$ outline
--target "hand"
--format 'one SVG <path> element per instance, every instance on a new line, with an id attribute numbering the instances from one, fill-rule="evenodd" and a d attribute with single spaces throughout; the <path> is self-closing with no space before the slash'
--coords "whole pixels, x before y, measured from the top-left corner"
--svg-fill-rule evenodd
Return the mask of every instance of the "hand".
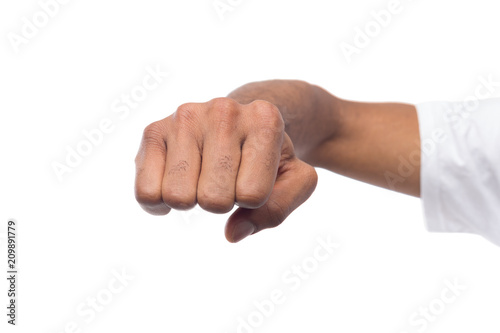
<path id="1" fill-rule="evenodd" d="M 314 168 L 295 157 L 292 141 L 284 131 L 284 123 L 278 108 L 269 102 L 258 100 L 244 106 L 229 98 L 218 98 L 205 103 L 190 103 L 180 106 L 174 114 L 162 120 L 152 123 L 145 129 L 140 148 L 136 158 L 136 172 L 135 191 L 136 199 L 144 210 L 155 215 L 166 215 L 171 209 L 184 210 L 192 208 L 198 203 L 204 210 L 215 213 L 228 213 L 236 203 L 239 207 L 228 219 L 225 229 L 227 241 L 236 242 L 261 230 L 279 225 L 292 211 L 303 203 L 314 191 L 317 181 L 317 176 Z"/>

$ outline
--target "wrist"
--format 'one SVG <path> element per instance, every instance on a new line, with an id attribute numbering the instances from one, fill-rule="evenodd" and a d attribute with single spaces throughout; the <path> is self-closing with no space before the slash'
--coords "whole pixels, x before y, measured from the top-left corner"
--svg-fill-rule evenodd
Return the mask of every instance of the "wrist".
<path id="1" fill-rule="evenodd" d="M 298 149 L 298 157 L 307 163 L 314 166 L 321 167 L 324 163 L 325 156 L 323 154 L 325 147 L 329 146 L 331 142 L 341 140 L 346 133 L 345 127 L 348 122 L 348 114 L 347 110 L 350 102 L 337 97 L 331 94 L 319 86 L 311 85 L 311 89 L 313 100 L 310 107 L 309 116 L 309 121 L 305 135 L 306 137 L 302 149 Z"/>

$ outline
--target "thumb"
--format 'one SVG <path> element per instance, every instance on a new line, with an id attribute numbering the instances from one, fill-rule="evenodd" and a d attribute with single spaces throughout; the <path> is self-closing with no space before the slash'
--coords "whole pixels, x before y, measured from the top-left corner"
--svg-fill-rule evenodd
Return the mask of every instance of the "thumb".
<path id="1" fill-rule="evenodd" d="M 238 242 L 248 236 L 256 233 L 264 229 L 276 227 L 280 224 L 287 218 L 289 214 L 307 200 L 313 192 L 317 183 L 317 175 L 315 169 L 311 166 L 300 160 L 297 157 L 294 156 L 282 162 L 278 170 L 278 175 L 268 201 L 262 206 L 256 209 L 239 208 L 231 215 L 226 224 L 225 231 L 225 235 L 228 241 L 234 243 Z"/>

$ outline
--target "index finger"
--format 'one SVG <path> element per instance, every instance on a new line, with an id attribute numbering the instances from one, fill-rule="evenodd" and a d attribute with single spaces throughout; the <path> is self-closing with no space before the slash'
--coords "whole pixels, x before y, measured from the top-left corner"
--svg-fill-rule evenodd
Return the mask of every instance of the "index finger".
<path id="1" fill-rule="evenodd" d="M 257 208 L 265 204 L 271 193 L 277 175 L 284 135 L 284 122 L 278 109 L 273 105 L 267 102 L 257 101 L 251 103 L 254 126 L 252 126 L 242 147 L 242 156 L 236 184 L 236 201 L 240 207 L 249 208 Z"/>

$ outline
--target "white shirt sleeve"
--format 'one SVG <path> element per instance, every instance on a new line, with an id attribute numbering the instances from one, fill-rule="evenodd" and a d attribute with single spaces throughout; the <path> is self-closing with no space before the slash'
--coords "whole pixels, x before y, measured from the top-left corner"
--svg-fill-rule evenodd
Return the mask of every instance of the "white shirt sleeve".
<path id="1" fill-rule="evenodd" d="M 460 103 L 436 102 L 424 103 L 417 106 L 421 140 L 421 193 L 427 230 L 437 232 L 458 232 L 480 234 L 500 247 L 500 99 L 489 99 L 480 101 L 472 100 Z"/>

